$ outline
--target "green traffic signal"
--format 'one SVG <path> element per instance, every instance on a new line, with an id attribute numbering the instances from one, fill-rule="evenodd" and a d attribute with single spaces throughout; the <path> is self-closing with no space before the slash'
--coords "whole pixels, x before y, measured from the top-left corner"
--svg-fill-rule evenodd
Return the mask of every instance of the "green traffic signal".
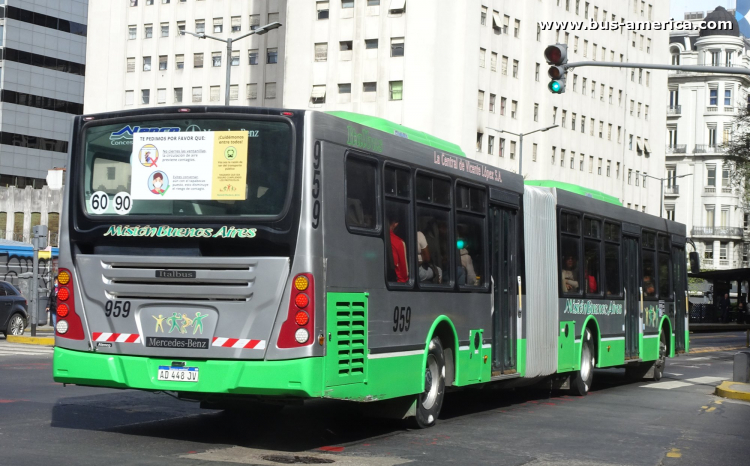
<path id="1" fill-rule="evenodd" d="M 562 84 L 558 81 L 551 81 L 548 87 L 551 92 L 554 93 L 561 93 L 562 89 Z"/>

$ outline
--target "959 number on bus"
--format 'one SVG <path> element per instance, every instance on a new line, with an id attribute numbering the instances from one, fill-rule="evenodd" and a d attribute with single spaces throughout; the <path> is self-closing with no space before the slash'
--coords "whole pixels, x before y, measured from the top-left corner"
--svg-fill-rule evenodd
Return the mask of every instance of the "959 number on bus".
<path id="1" fill-rule="evenodd" d="M 105 305 L 105 317 L 121 317 L 126 318 L 129 316 L 131 308 L 131 301 L 108 300 Z"/>
<path id="2" fill-rule="evenodd" d="M 393 317 L 393 332 L 400 332 L 409 331 L 410 326 L 411 314 L 411 307 L 402 307 L 396 306 L 394 310 Z"/>

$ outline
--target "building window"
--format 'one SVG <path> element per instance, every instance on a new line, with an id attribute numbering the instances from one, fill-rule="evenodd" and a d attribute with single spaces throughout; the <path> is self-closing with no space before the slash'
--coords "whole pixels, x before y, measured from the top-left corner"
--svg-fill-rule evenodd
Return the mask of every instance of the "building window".
<path id="1" fill-rule="evenodd" d="M 223 18 L 214 18 L 213 21 L 213 32 L 216 33 L 222 33 L 223 31 Z"/>
<path id="2" fill-rule="evenodd" d="M 704 243 L 704 254 L 703 258 L 709 260 L 713 261 L 713 243 L 707 243 Z"/>
<path id="3" fill-rule="evenodd" d="M 183 89 L 181 88 L 174 88 L 174 103 L 182 103 L 183 99 Z"/>
<path id="4" fill-rule="evenodd" d="M 143 68 L 142 66 L 143 71 L 151 71 L 151 57 L 149 56 L 145 56 L 147 57 L 143 57 Z"/>
<path id="5" fill-rule="evenodd" d="M 714 89 L 710 89 L 709 93 L 710 99 L 710 103 L 709 101 L 710 106 L 717 106 L 718 104 L 718 89 L 716 88 L 712 88 Z"/>
<path id="6" fill-rule="evenodd" d="M 398 38 L 391 38 L 391 57 L 404 57 L 404 37 Z"/>
<path id="7" fill-rule="evenodd" d="M 251 31 L 253 31 L 260 27 L 260 17 L 259 13 L 254 15 L 250 15 L 249 18 L 249 26 Z"/>
<path id="8" fill-rule="evenodd" d="M 534 121 L 537 122 L 538 122 L 539 104 L 534 104 L 533 117 Z"/>
<path id="9" fill-rule="evenodd" d="M 210 86 L 210 102 L 218 102 L 221 100 L 220 97 L 221 92 L 220 91 L 220 86 Z"/>
<path id="10" fill-rule="evenodd" d="M 322 20 L 329 19 L 329 1 L 316 1 L 317 19 Z"/>
<path id="11" fill-rule="evenodd" d="M 246 87 L 246 95 L 248 100 L 256 100 L 257 98 L 257 83 L 248 83 Z"/>
<path id="12" fill-rule="evenodd" d="M 484 91 L 480 90 L 478 92 L 478 109 L 481 110 L 483 109 L 484 95 L 485 94 Z"/>
<path id="13" fill-rule="evenodd" d="M 239 66 L 240 62 L 240 52 L 241 51 L 237 50 L 236 51 L 232 51 L 231 58 L 231 66 Z"/>
<path id="14" fill-rule="evenodd" d="M 180 54 L 181 55 L 175 55 L 175 68 L 179 70 L 184 69 L 184 55 Z"/>
<path id="15" fill-rule="evenodd" d="M 516 144 L 518 144 L 514 141 L 511 141 L 510 144 L 510 159 L 513 160 L 515 159 L 516 149 Z"/>
<path id="16" fill-rule="evenodd" d="M 488 151 L 487 153 L 491 155 L 493 153 L 494 147 L 494 136 L 490 136 L 492 135 L 488 136 Z"/>
<path id="17" fill-rule="evenodd" d="M 628 173 L 627 180 L 628 185 L 631 185 L 632 183 L 632 169 L 628 169 Z"/>
<path id="18" fill-rule="evenodd" d="M 551 157 L 551 164 L 554 165 L 555 163 L 556 151 L 556 147 L 554 146 L 552 146 Z"/>
<path id="19" fill-rule="evenodd" d="M 183 35 L 186 28 L 186 22 L 184 21 L 177 21 L 178 34 L 178 38 L 182 33 Z"/>
<path id="20" fill-rule="evenodd" d="M 130 90 L 129 91 L 125 91 L 125 104 L 126 106 L 130 106 L 134 105 L 134 91 Z"/>
<path id="21" fill-rule="evenodd" d="M 221 52 L 212 52 L 212 67 L 221 67 L 221 61 L 222 56 Z"/>
<path id="22" fill-rule="evenodd" d="M 707 183 L 706 181 L 707 186 L 715 187 L 716 185 L 716 165 L 714 164 L 708 164 L 707 166 L 706 164 L 707 174 Z"/>
<path id="23" fill-rule="evenodd" d="M 477 152 L 481 152 L 482 148 L 483 134 L 484 133 L 478 132 L 476 134 L 476 148 Z"/>
<path id="24" fill-rule="evenodd" d="M 132 25 L 128 27 L 128 39 L 131 40 L 135 40 L 137 37 L 137 26 Z"/>
<path id="25" fill-rule="evenodd" d="M 268 99 L 275 99 L 276 97 L 276 85 L 275 81 L 270 83 L 266 83 L 265 86 L 265 98 Z"/>
<path id="26" fill-rule="evenodd" d="M 368 50 L 373 49 L 377 49 L 378 47 L 378 39 L 366 39 L 365 42 L 365 49 Z"/>
<path id="27" fill-rule="evenodd" d="M 512 68 L 513 75 L 512 73 L 513 78 L 518 78 L 518 70 L 519 64 L 518 60 L 513 60 L 513 70 Z"/>
<path id="28" fill-rule="evenodd" d="M 323 62 L 327 61 L 327 53 L 328 43 L 315 43 L 315 62 Z M 256 53 L 256 65 L 257 63 L 257 51 Z"/>
<path id="29" fill-rule="evenodd" d="M 202 102 L 202 87 L 193 87 L 192 90 L 192 102 L 194 103 L 198 103 Z"/>
<path id="30" fill-rule="evenodd" d="M 377 91 L 377 83 L 375 82 L 364 82 L 363 85 L 363 92 L 373 92 L 373 93 Z"/>
<path id="31" fill-rule="evenodd" d="M 153 25 L 151 24 L 145 24 L 144 27 L 144 37 L 145 39 L 149 39 L 153 37 Z"/>
<path id="32" fill-rule="evenodd" d="M 195 32 L 199 34 L 201 33 L 205 33 L 205 20 L 200 19 L 202 20 L 195 20 Z"/>
<path id="33" fill-rule="evenodd" d="M 486 49 L 482 48 L 480 48 L 479 57 L 479 67 L 483 68 L 485 67 L 485 63 Z"/>
<path id="34" fill-rule="evenodd" d="M 532 161 L 535 162 L 537 161 L 537 156 L 538 146 L 535 142 L 532 146 Z"/>
<path id="35" fill-rule="evenodd" d="M 258 65 L 258 58 L 259 54 L 258 49 L 251 49 L 248 51 L 249 65 Z"/>
<path id="36" fill-rule="evenodd" d="M 517 117 L 517 101 L 513 100 L 511 104 L 511 118 L 516 119 Z"/>
<path id="37" fill-rule="evenodd" d="M 168 58 L 167 56 L 159 56 L 159 70 L 167 70 Z"/>
<path id="38" fill-rule="evenodd" d="M 488 9 L 486 6 L 481 6 L 480 24 L 483 26 L 486 25 L 486 21 Z"/>
<path id="39" fill-rule="evenodd" d="M 403 85 L 403 81 L 392 81 L 389 83 L 390 95 L 390 100 L 396 101 L 397 100 L 402 100 Z"/>
<path id="40" fill-rule="evenodd" d="M 539 82 L 540 78 L 540 65 L 538 62 L 535 66 L 535 81 L 538 82 Z M 575 89 L 575 85 L 574 83 L 574 87 Z"/>
<path id="41" fill-rule="evenodd" d="M 499 157 L 503 158 L 505 154 L 505 142 L 506 142 L 504 138 L 500 138 L 499 141 Z"/>
<path id="42" fill-rule="evenodd" d="M 497 64 L 497 60 L 498 56 L 497 53 L 493 52 L 491 54 L 491 71 L 495 72 L 496 70 Z"/>
<path id="43" fill-rule="evenodd" d="M 169 35 L 169 23 L 161 23 L 160 27 L 161 33 L 161 37 L 168 37 Z"/>
<path id="44" fill-rule="evenodd" d="M 507 100 L 505 97 L 501 97 L 500 110 L 500 115 L 504 116 L 506 112 L 506 106 Z"/>
<path id="45" fill-rule="evenodd" d="M 234 32 L 240 32 L 241 30 L 241 17 L 239 16 L 235 16 L 231 17 L 231 31 Z"/>
<path id="46" fill-rule="evenodd" d="M 150 90 L 142 90 L 142 96 L 141 103 L 145 105 L 150 103 Z"/>
<path id="47" fill-rule="evenodd" d="M 599 158 L 598 161 L 597 173 L 598 175 L 602 175 L 602 158 Z"/>
<path id="48" fill-rule="evenodd" d="M 279 21 L 279 13 L 277 12 L 273 13 L 269 13 L 268 16 L 268 24 L 274 23 Z"/>
<path id="49" fill-rule="evenodd" d="M 726 107 L 732 106 L 732 90 L 730 89 L 725 89 L 724 104 Z"/>
<path id="50" fill-rule="evenodd" d="M 267 63 L 270 64 L 275 64 L 277 63 L 278 55 L 278 48 L 268 48 L 267 51 Z"/>
<path id="51" fill-rule="evenodd" d="M 520 28 L 520 20 L 516 19 L 515 21 L 514 19 L 514 36 L 515 38 L 519 38 Z"/>
<path id="52" fill-rule="evenodd" d="M 706 226 L 711 227 L 713 227 L 715 222 L 714 216 L 715 208 L 713 205 L 707 205 L 706 207 L 705 205 L 706 219 Z"/>
<path id="53" fill-rule="evenodd" d="M 338 84 L 338 93 L 341 94 L 351 94 L 351 83 L 342 83 Z"/>
<path id="54" fill-rule="evenodd" d="M 311 99 L 311 104 L 317 105 L 325 103 L 326 89 L 326 85 L 314 85 L 312 90 Z"/>
<path id="55" fill-rule="evenodd" d="M 491 113 L 495 113 L 496 97 L 496 95 L 494 94 L 490 94 L 489 101 L 489 110 Z"/>
<path id="56" fill-rule="evenodd" d="M 131 73 L 131 72 L 135 72 L 135 58 L 133 57 L 128 57 L 126 63 L 126 72 Z"/>
<path id="57" fill-rule="evenodd" d="M 166 89 L 157 89 L 157 102 L 158 104 L 162 104 L 166 103 Z"/>

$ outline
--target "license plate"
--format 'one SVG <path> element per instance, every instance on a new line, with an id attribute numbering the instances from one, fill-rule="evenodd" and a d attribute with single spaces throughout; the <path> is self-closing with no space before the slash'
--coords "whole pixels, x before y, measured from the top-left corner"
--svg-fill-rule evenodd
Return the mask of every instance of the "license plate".
<path id="1" fill-rule="evenodd" d="M 195 367 L 181 367 L 159 366 L 158 375 L 158 380 L 161 381 L 194 382 L 198 382 L 199 372 L 199 368 Z"/>

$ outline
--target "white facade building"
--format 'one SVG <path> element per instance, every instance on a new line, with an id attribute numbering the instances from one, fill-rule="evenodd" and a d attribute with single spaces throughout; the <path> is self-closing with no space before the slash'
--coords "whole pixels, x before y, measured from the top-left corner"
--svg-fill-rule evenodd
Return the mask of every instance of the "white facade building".
<path id="1" fill-rule="evenodd" d="M 468 156 L 516 172 L 520 150 L 517 137 L 496 131 L 527 132 L 557 123 L 561 127 L 524 138 L 523 174 L 529 179 L 548 179 L 588 186 L 619 198 L 625 206 L 659 215 L 659 183 L 644 176 L 664 177 L 664 137 L 666 72 L 609 68 L 578 68 L 568 73 L 566 94 L 554 95 L 547 90 L 548 78 L 542 51 L 554 42 L 568 43 L 570 61 L 591 60 L 621 62 L 667 63 L 667 31 L 543 31 L 536 21 L 663 21 L 668 19 L 669 2 L 630 0 L 526 0 L 518 3 L 495 0 L 344 0 L 318 1 L 286 0 L 246 1 L 210 0 L 109 2 L 93 1 L 90 9 L 91 41 L 87 59 L 100 65 L 87 73 L 86 113 L 161 105 L 223 104 L 224 67 L 212 67 L 212 55 L 226 60 L 223 42 L 176 36 L 181 23 L 194 32 L 198 21 L 210 33 L 224 37 L 236 23 L 238 36 L 250 26 L 278 20 L 285 26 L 266 35 L 244 39 L 237 47 L 238 66 L 232 68 L 232 104 L 350 111 L 378 116 L 459 144 Z M 195 53 L 203 53 L 203 68 L 196 67 Z M 257 51 L 259 65 L 250 64 L 250 51 Z M 224 25 L 220 32 L 213 32 L 217 21 Z"/>
<path id="2" fill-rule="evenodd" d="M 0 186 L 42 187 L 48 169 L 66 166 L 69 139 L 71 135 L 73 116 L 83 111 L 87 10 L 88 0 L 5 0 L 0 7 L 0 49 L 2 53 L 0 67 Z"/>
<path id="3" fill-rule="evenodd" d="M 732 122 L 742 106 L 746 106 L 750 77 L 739 75 L 723 75 L 694 72 L 675 72 L 669 74 L 669 89 L 667 127 L 667 147 L 666 166 L 669 180 L 665 184 L 665 207 L 668 217 L 687 225 L 688 235 L 692 237 L 702 258 L 702 267 L 709 269 L 728 269 L 748 266 L 745 233 L 748 225 L 742 202 L 743 194 L 741 187 L 734 186 L 730 178 L 731 168 L 726 163 L 725 154 L 721 145 L 731 137 Z M 719 7 L 707 16 L 705 20 L 734 21 L 734 29 L 729 31 L 704 31 L 700 34 L 671 34 L 669 47 L 673 64 L 692 65 L 750 67 L 749 43 L 739 35 L 739 29 L 733 14 Z M 691 20 L 703 20 L 703 14 L 689 13 L 684 17 Z"/>

